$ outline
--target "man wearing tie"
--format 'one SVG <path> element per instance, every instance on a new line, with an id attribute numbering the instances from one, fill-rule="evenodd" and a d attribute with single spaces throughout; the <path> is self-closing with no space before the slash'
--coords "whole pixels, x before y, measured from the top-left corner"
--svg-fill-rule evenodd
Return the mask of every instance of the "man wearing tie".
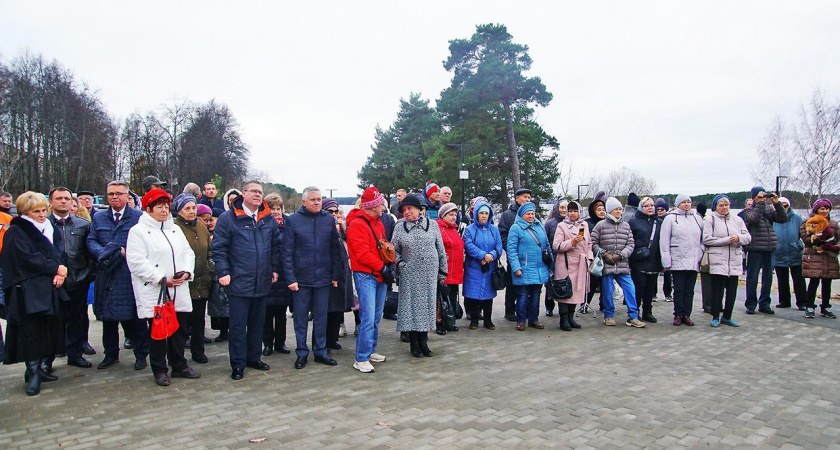
<path id="1" fill-rule="evenodd" d="M 262 338 L 266 307 L 266 297 L 270 295 L 272 283 L 277 282 L 280 269 L 280 230 L 263 198 L 262 184 L 257 181 L 248 181 L 243 186 L 242 195 L 233 202 L 230 209 L 221 215 L 216 225 L 212 242 L 212 253 L 219 282 L 224 287 L 229 299 L 229 354 L 233 380 L 242 380 L 245 366 L 258 370 L 269 370 L 269 365 L 261 361 Z"/>
<path id="2" fill-rule="evenodd" d="M 121 323 L 125 336 L 134 342 L 135 370 L 141 370 L 147 366 L 147 358 L 149 351 L 149 339 L 147 322 L 138 318 L 130 274 L 125 257 L 125 249 L 129 229 L 137 224 L 142 214 L 140 210 L 127 207 L 128 197 L 128 184 L 122 181 L 111 181 L 107 187 L 108 209 L 99 210 L 92 218 L 91 231 L 87 238 L 87 248 L 97 261 L 97 266 L 94 309 L 95 315 L 103 321 L 103 342 L 105 357 L 97 367 L 104 370 L 119 361 L 119 339 L 118 328 Z"/>

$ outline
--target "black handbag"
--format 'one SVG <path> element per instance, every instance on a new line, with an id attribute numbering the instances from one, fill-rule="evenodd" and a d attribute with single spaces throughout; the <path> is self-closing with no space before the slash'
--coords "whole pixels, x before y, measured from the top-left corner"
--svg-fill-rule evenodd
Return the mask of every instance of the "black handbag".
<path id="1" fill-rule="evenodd" d="M 573 294 L 573 289 L 570 277 L 567 275 L 564 279 L 555 280 L 551 276 L 545 285 L 547 294 L 550 299 L 559 300 L 571 298 Z M 564 257 L 568 274 L 568 259 L 566 253 L 564 252 Z"/>
<path id="2" fill-rule="evenodd" d="M 456 318 L 454 306 L 450 301 L 447 295 L 444 294 L 444 289 L 447 287 L 439 282 L 437 292 L 437 299 L 440 310 L 441 324 L 446 331 L 456 331 Z"/>
<path id="3" fill-rule="evenodd" d="M 399 293 L 392 291 L 387 291 L 386 297 L 384 306 L 383 311 L 384 314 L 397 314 L 398 312 Z"/>
<path id="4" fill-rule="evenodd" d="M 506 275 L 506 271 L 497 258 L 496 262 L 496 266 L 495 270 L 491 273 L 491 284 L 493 289 L 497 291 L 505 289 L 506 285 L 505 280 Z"/>

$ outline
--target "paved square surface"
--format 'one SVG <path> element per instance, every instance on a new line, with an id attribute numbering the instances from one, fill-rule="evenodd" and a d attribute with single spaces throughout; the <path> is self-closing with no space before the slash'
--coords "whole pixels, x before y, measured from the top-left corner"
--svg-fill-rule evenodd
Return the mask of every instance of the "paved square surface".
<path id="1" fill-rule="evenodd" d="M 379 352 L 389 356 L 371 375 L 353 370 L 355 338 L 351 334 L 340 340 L 345 349 L 331 352 L 340 364 L 333 368 L 311 362 L 303 370 L 293 369 L 294 355 L 276 354 L 264 358 L 272 370 L 261 372 L 247 369 L 244 381 L 231 381 L 226 344 L 208 344 L 209 365 L 191 364 L 203 376 L 196 380 L 174 379 L 170 387 L 157 387 L 150 370 L 134 371 L 132 353 L 122 349 L 120 363 L 106 370 L 70 368 L 60 359 L 55 366 L 59 381 L 42 385 L 41 395 L 26 398 L 22 364 L 0 367 L 0 448 L 69 448 L 126 446 L 136 448 L 470 448 L 484 447 L 665 448 L 840 448 L 840 390 L 838 386 L 840 334 L 838 321 L 821 318 L 806 321 L 798 310 L 781 310 L 774 316 L 744 314 L 742 291 L 734 317 L 743 327 L 711 329 L 695 295 L 695 327 L 671 326 L 672 303 L 656 302 L 653 309 L 660 322 L 639 330 L 623 326 L 625 308 L 617 306 L 618 327 L 604 327 L 600 316 L 577 318 L 584 328 L 570 333 L 558 330 L 555 318 L 543 318 L 546 330 L 515 331 L 513 323 L 502 320 L 503 298 L 498 296 L 495 305 L 497 331 L 467 330 L 467 321 L 459 321 L 460 332 L 429 336 L 434 358 L 413 358 L 400 340 L 393 321 L 383 320 Z M 95 365 L 101 361 L 101 323 L 91 322 L 91 342 L 99 353 L 89 358 Z M 290 320 L 287 344 L 294 343 Z"/>

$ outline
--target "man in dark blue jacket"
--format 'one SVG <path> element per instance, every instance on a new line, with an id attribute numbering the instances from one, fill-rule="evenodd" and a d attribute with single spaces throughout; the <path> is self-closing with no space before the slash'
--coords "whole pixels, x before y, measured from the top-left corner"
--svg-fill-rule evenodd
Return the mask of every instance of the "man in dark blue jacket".
<path id="1" fill-rule="evenodd" d="M 229 299 L 229 354 L 232 370 L 231 379 L 242 380 L 246 365 L 257 370 L 269 370 L 269 365 L 261 361 L 262 337 L 266 307 L 266 299 L 270 295 L 272 286 L 279 279 L 281 242 L 279 228 L 268 206 L 263 199 L 262 184 L 257 181 L 248 181 L 243 186 L 242 195 L 233 202 L 231 209 L 221 215 L 216 225 L 212 242 L 212 253 L 219 282 L 224 287 Z"/>
<path id="2" fill-rule="evenodd" d="M 122 181 L 111 181 L 107 187 L 107 200 L 110 208 L 97 211 L 92 218 L 91 230 L 86 242 L 88 250 L 97 260 L 94 311 L 103 324 L 103 342 L 105 357 L 97 368 L 104 369 L 119 362 L 119 341 L 118 328 L 121 323 L 125 336 L 134 342 L 135 370 L 141 370 L 147 366 L 146 358 L 149 352 L 149 336 L 147 322 L 138 318 L 131 276 L 125 257 L 125 248 L 130 228 L 137 224 L 142 212 L 136 208 L 127 207 L 128 197 L 128 185 Z"/>
<path id="3" fill-rule="evenodd" d="M 212 209 L 216 208 L 224 210 L 224 202 L 220 199 L 216 198 L 217 192 L 217 188 L 213 181 L 209 181 L 204 184 L 201 198 L 198 199 L 198 203 L 206 205 Z"/>
<path id="4" fill-rule="evenodd" d="M 336 288 L 342 275 L 340 243 L 335 221 L 327 212 L 322 210 L 322 197 L 318 188 L 310 186 L 304 189 L 302 196 L 302 206 L 286 221 L 283 239 L 283 264 L 284 278 L 293 294 L 293 317 L 297 346 L 295 368 L 302 369 L 306 364 L 310 351 L 307 345 L 308 318 L 311 311 L 313 318 L 313 351 L 316 362 L 334 366 L 338 363 L 328 355 L 326 345 L 326 332 L 327 310 L 331 286 Z"/>

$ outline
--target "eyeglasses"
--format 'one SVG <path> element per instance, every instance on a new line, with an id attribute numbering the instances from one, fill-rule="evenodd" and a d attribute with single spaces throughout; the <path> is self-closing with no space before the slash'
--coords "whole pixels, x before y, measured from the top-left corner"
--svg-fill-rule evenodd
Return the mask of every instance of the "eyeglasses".
<path id="1" fill-rule="evenodd" d="M 328 209 L 327 211 L 328 213 L 333 215 L 338 213 L 340 211 L 336 209 Z"/>
<path id="2" fill-rule="evenodd" d="M 257 195 L 263 195 L 263 191 L 258 189 L 250 189 L 243 192 L 246 192 L 251 193 Z"/>
<path id="3" fill-rule="evenodd" d="M 118 197 L 122 196 L 127 195 L 127 192 L 110 192 L 106 194 L 109 197 Z"/>

